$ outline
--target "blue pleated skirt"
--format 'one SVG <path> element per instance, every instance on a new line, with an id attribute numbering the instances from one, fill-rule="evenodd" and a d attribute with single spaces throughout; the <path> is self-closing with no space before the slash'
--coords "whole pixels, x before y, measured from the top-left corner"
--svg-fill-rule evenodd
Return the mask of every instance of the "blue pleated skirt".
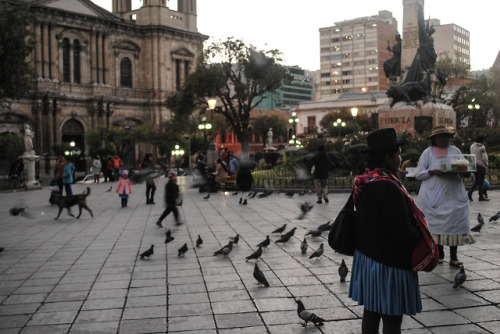
<path id="1" fill-rule="evenodd" d="M 364 309 L 386 315 L 414 315 L 422 310 L 421 298 L 417 273 L 412 271 L 391 267 L 378 262 L 357 251 L 354 254 L 349 291 L 349 297 L 358 302 L 358 305 L 364 305 Z"/>

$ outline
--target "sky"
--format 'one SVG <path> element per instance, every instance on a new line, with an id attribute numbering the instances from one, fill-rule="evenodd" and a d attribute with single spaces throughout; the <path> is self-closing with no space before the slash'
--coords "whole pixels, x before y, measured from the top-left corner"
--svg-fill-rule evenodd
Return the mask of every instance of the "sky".
<path id="1" fill-rule="evenodd" d="M 343 1 L 321 0 L 254 0 L 250 1 L 238 0 L 197 0 L 198 31 L 214 40 L 224 40 L 228 37 L 235 37 L 262 50 L 278 49 L 283 53 L 284 65 L 297 65 L 306 70 L 316 70 L 320 68 L 319 28 L 328 27 L 345 20 L 368 16 L 377 15 L 380 10 L 389 10 L 398 22 L 400 32 L 402 32 L 403 0 L 347 0 Z M 470 32 L 471 70 L 480 70 L 490 68 L 493 64 L 500 49 L 498 33 L 500 32 L 500 20 L 498 8 L 498 0 L 426 0 L 424 4 L 424 18 L 437 18 L 444 24 L 454 23 Z M 111 11 L 112 0 L 92 0 L 98 5 Z M 132 0 L 132 9 L 139 8 L 142 4 L 142 0 Z M 168 0 L 167 5 L 174 10 L 177 6 L 177 0 Z"/>

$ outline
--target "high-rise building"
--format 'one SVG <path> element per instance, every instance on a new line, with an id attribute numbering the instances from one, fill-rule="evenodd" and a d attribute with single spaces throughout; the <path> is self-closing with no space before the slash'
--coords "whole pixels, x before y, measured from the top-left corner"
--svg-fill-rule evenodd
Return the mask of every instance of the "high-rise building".
<path id="1" fill-rule="evenodd" d="M 383 62 L 393 55 L 387 49 L 389 42 L 391 46 L 396 42 L 395 37 L 397 30 L 397 21 L 390 11 L 382 10 L 376 15 L 337 22 L 331 27 L 320 28 L 320 72 L 320 96 L 338 95 L 349 92 L 360 92 L 364 86 L 370 91 L 379 90 L 385 90 L 389 88 L 389 83 L 383 70 Z"/>
<path id="2" fill-rule="evenodd" d="M 434 27 L 435 31 L 433 35 L 434 39 L 434 46 L 438 59 L 447 56 L 454 62 L 458 62 L 463 64 L 470 65 L 470 36 L 469 31 L 455 24 L 449 24 L 441 25 L 439 19 L 430 19 L 429 24 Z"/>
<path id="3" fill-rule="evenodd" d="M 312 101 L 314 82 L 314 73 L 300 68 L 296 66 L 288 67 L 288 69 L 293 79 L 290 83 L 284 84 L 277 90 L 273 93 L 269 93 L 263 98 L 262 102 L 257 105 L 254 109 L 268 110 L 279 109 L 284 110 L 288 110 L 302 102 Z"/>

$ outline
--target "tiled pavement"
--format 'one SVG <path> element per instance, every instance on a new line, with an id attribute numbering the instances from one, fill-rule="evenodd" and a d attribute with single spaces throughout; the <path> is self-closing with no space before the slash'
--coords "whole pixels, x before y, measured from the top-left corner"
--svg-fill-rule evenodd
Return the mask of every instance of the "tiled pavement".
<path id="1" fill-rule="evenodd" d="M 164 179 L 158 181 L 157 205 L 145 205 L 145 185 L 135 185 L 128 208 L 121 209 L 118 196 L 114 192 L 107 192 L 109 184 L 90 185 L 93 193 L 87 198 L 95 216 L 93 220 L 85 210 L 78 221 L 63 213 L 59 221 L 53 220 L 58 210 L 48 204 L 49 189 L 0 193 L 0 246 L 7 248 L 0 256 L 0 333 L 292 333 L 360 333 L 362 308 L 347 298 L 348 283 L 339 283 L 337 268 L 344 257 L 349 267 L 352 259 L 335 254 L 327 245 L 326 237 L 308 238 L 309 246 L 308 254 L 325 242 L 325 255 L 316 261 L 300 254 L 300 242 L 307 230 L 335 217 L 347 197 L 348 193 L 330 194 L 330 204 L 316 205 L 304 220 L 297 220 L 300 202 L 306 201 L 315 202 L 313 193 L 290 198 L 282 194 L 274 194 L 266 198 L 249 200 L 248 206 L 240 205 L 232 192 L 214 194 L 207 200 L 195 189 L 188 188 L 189 177 L 180 179 L 186 186 L 182 211 L 186 224 L 175 227 L 172 216 L 167 217 L 167 224 L 176 240 L 164 245 L 164 229 L 156 228 L 155 222 L 161 213 Z M 430 273 L 419 273 L 424 311 L 416 316 L 403 318 L 404 333 L 500 333 L 500 248 L 499 243 L 500 225 L 487 222 L 474 245 L 459 247 L 459 257 L 464 262 L 468 278 L 461 289 L 453 289 L 451 282 L 457 270 L 445 264 Z M 289 228 L 297 227 L 295 237 L 285 244 L 271 243 L 258 263 L 271 285 L 268 289 L 257 285 L 253 277 L 254 261 L 243 261 L 270 232 L 285 223 Z M 489 203 L 471 202 L 471 225 L 475 224 L 478 211 L 487 218 L 500 210 L 500 192 L 491 190 Z M 324 326 L 303 328 L 297 316 L 294 297 L 302 300 L 306 307 L 327 320 Z M 237 233 L 241 235 L 240 241 L 226 259 L 212 254 Z M 32 218 L 9 215 L 9 208 L 20 205 L 27 205 Z M 155 244 L 155 253 L 150 260 L 140 260 L 137 255 L 151 245 Z M 184 257 L 177 257 L 177 249 L 187 241 L 189 249 Z M 193 247 L 199 234 L 205 242 L 200 248 Z M 85 185 L 74 185 L 75 192 L 82 192 Z"/>

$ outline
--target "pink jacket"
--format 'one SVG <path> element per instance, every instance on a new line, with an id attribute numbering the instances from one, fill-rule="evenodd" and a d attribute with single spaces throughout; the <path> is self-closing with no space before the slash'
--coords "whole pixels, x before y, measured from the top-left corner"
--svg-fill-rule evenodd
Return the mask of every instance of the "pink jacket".
<path id="1" fill-rule="evenodd" d="M 123 189 L 125 189 L 125 194 L 128 195 L 132 193 L 132 186 L 130 180 L 131 179 L 128 179 L 120 178 L 117 184 L 116 188 L 116 192 L 119 194 L 123 194 Z"/>

